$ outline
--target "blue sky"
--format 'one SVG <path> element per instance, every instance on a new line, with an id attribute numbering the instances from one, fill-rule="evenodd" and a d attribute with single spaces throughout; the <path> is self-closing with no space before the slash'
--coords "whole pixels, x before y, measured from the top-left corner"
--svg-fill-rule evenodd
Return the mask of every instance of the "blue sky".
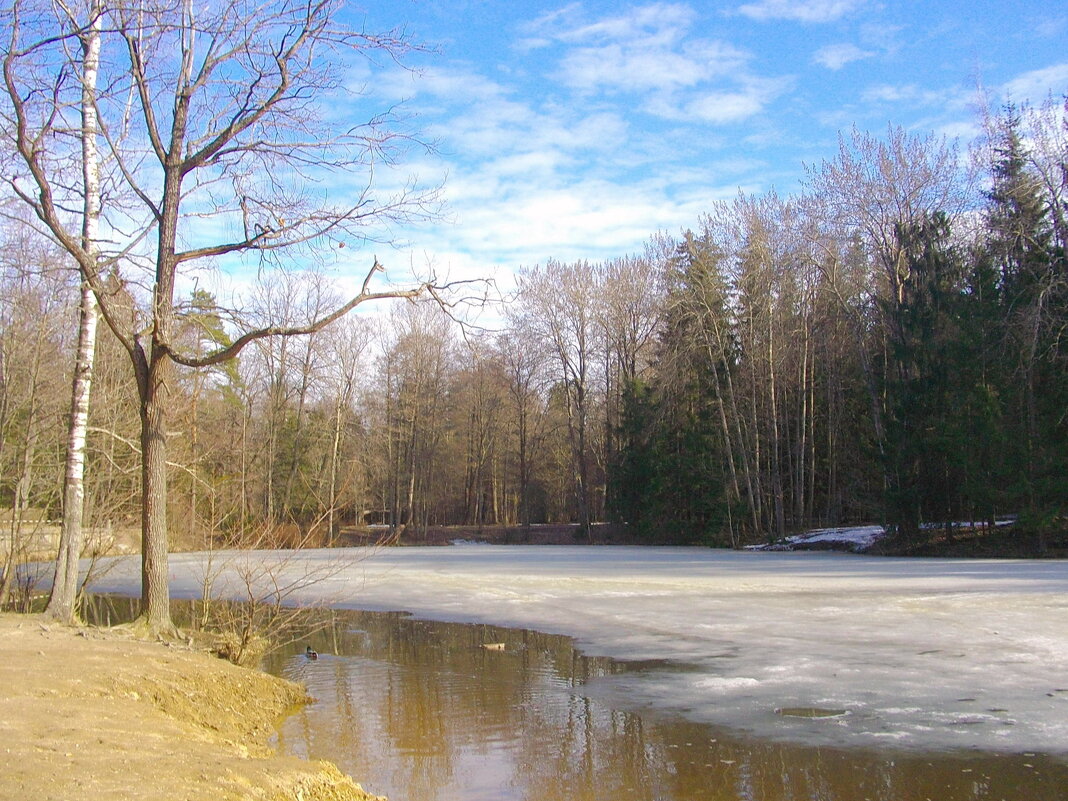
<path id="1" fill-rule="evenodd" d="M 611 2 L 521 2 L 395 0 L 349 11 L 372 32 L 400 26 L 436 51 L 411 58 L 417 74 L 388 67 L 368 83 L 369 104 L 401 102 L 410 124 L 438 144 L 435 156 L 415 153 L 402 168 L 430 184 L 445 177 L 446 219 L 403 232 L 410 246 L 380 257 L 394 276 L 411 264 L 454 278 L 491 275 L 548 260 L 602 259 L 640 252 L 650 234 L 693 226 L 714 200 L 733 197 L 738 191 L 795 193 L 805 166 L 834 156 L 838 133 L 853 126 L 878 133 L 891 124 L 968 140 L 976 134 L 976 92 L 981 85 L 994 101 L 1038 102 L 1068 92 L 1068 7 L 1050 2 L 876 2 L 872 0 L 754 0 L 618 4 Z"/>

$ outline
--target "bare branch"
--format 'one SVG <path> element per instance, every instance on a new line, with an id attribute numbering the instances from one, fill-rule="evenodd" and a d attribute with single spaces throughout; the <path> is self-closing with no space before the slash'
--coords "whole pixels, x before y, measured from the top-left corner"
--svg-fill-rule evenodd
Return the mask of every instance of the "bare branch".
<path id="1" fill-rule="evenodd" d="M 374 273 L 385 270 L 376 258 L 371 268 L 364 279 L 360 293 L 344 305 L 306 325 L 300 326 L 269 326 L 244 333 L 228 346 L 219 349 L 202 357 L 192 357 L 178 353 L 166 345 L 167 352 L 174 361 L 185 366 L 195 368 L 217 365 L 237 356 L 243 348 L 252 342 L 269 337 L 310 335 L 319 331 L 345 315 L 364 302 L 386 299 L 414 299 L 430 291 L 433 284 L 427 281 L 413 288 L 373 292 L 368 289 Z"/>

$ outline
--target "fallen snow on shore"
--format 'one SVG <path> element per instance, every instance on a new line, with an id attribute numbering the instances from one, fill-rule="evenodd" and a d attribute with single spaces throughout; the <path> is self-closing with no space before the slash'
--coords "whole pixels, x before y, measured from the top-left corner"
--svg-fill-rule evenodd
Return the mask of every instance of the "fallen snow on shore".
<path id="1" fill-rule="evenodd" d="M 681 713 L 691 719 L 749 730 L 761 736 L 795 738 L 840 745 L 1068 752 L 1068 561 L 896 559 L 821 552 L 755 553 L 686 548 L 514 546 L 444 547 L 288 552 L 216 553 L 211 559 L 215 591 L 242 598 L 243 576 L 259 569 L 262 585 L 294 586 L 287 601 L 373 610 L 403 610 L 430 619 L 510 625 L 575 636 L 586 653 L 657 662 L 648 670 L 604 678 L 579 690 L 619 704 Z M 204 553 L 171 556 L 172 592 L 177 598 L 199 596 L 208 560 Z M 93 591 L 136 594 L 139 584 L 139 559 L 113 559 L 111 572 L 93 583 Z M 776 713 L 782 709 L 844 710 L 845 714 L 811 718 Z"/>
<path id="2" fill-rule="evenodd" d="M 780 551 L 800 549 L 820 545 L 832 546 L 842 550 L 850 550 L 854 552 L 861 552 L 869 548 L 887 533 L 882 525 L 868 525 L 864 526 L 828 528 L 811 530 L 804 533 L 788 537 L 779 543 L 752 546 L 748 546 L 746 550 L 769 551 Z"/>
<path id="3" fill-rule="evenodd" d="M 775 543 L 747 546 L 746 550 L 760 551 L 831 550 L 850 551 L 856 553 L 863 553 L 888 534 L 886 528 L 881 525 L 852 526 L 815 529 L 787 537 Z M 986 525 L 981 522 L 954 522 L 949 525 L 955 529 L 968 530 Z M 1015 521 L 1014 517 L 996 520 L 994 527 L 1012 526 Z M 930 530 L 941 529 L 944 524 L 923 524 L 921 528 Z"/>

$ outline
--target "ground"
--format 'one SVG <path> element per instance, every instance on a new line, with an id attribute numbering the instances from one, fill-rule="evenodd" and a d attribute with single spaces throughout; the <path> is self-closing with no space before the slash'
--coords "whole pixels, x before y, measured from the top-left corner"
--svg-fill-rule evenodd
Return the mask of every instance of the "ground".
<path id="1" fill-rule="evenodd" d="M 0 619 L 0 801 L 108 801 L 235 801 L 239 799 L 322 801 L 369 801 L 373 799 L 329 763 L 315 763 L 276 754 L 267 744 L 277 720 L 308 698 L 301 687 L 257 671 L 239 668 L 183 645 L 139 641 L 121 630 L 63 627 L 36 616 L 1 614 Z"/>

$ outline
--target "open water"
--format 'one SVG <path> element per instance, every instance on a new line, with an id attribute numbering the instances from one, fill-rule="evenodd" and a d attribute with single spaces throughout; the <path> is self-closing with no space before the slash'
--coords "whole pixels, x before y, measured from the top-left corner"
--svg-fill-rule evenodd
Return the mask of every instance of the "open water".
<path id="1" fill-rule="evenodd" d="M 309 640 L 319 655 L 314 661 L 303 656 L 304 641 L 268 660 L 271 671 L 305 683 L 318 700 L 281 723 L 277 743 L 285 752 L 334 762 L 373 792 L 397 801 L 484 801 L 566 799 L 573 801 L 800 801 L 914 801 L 1051 801 L 1068 799 L 1068 760 L 1062 755 L 954 750 L 846 748 L 805 744 L 803 730 L 837 725 L 849 711 L 808 707 L 767 709 L 789 735 L 781 740 L 699 723 L 635 703 L 611 690 L 613 683 L 687 667 L 653 662 L 629 662 L 583 656 L 569 637 L 483 625 L 424 621 L 399 613 L 331 612 L 331 625 Z"/>

